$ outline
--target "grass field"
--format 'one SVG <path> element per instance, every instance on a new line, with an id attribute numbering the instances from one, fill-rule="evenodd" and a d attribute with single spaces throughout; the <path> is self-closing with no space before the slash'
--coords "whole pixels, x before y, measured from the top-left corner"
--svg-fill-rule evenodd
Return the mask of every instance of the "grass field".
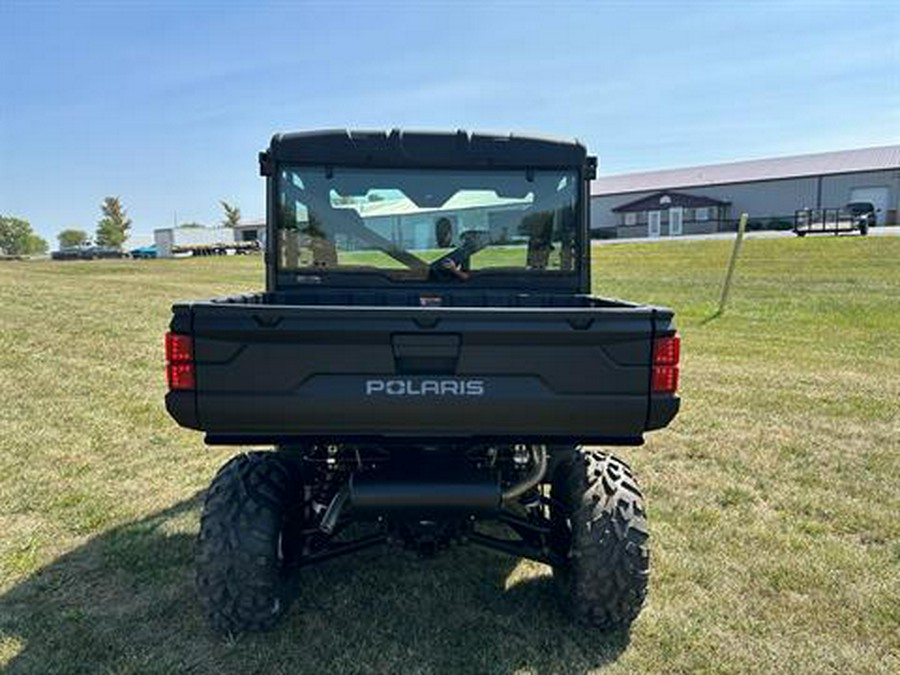
<path id="1" fill-rule="evenodd" d="M 647 606 L 629 636 L 605 637 L 568 625 L 555 603 L 546 567 L 475 549 L 460 549 L 426 562 L 373 550 L 311 569 L 287 622 L 270 634 L 224 640 L 208 633 L 196 605 L 192 582 L 192 556 L 202 490 L 231 450 L 204 448 L 200 435 L 177 428 L 163 411 L 162 340 L 172 301 L 257 289 L 263 284 L 260 258 L 0 264 L 0 668 L 11 673 L 522 673 L 831 672 L 900 673 L 900 238 L 847 238 L 747 240 L 727 313 L 710 321 L 730 245 L 726 242 L 675 242 L 597 247 L 593 289 L 600 294 L 672 306 L 683 336 L 682 413 L 669 429 L 652 434 L 644 447 L 621 451 L 642 478 L 650 509 L 653 573 Z"/>

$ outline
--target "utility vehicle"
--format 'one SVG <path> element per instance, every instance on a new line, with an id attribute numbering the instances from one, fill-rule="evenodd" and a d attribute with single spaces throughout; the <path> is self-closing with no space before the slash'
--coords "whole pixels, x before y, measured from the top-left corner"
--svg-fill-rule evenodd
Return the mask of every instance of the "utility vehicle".
<path id="1" fill-rule="evenodd" d="M 479 546 L 551 565 L 563 604 L 576 620 L 606 631 L 626 628 L 639 613 L 647 589 L 649 557 L 645 505 L 630 467 L 606 451 L 582 446 L 638 446 L 645 432 L 666 426 L 676 415 L 679 347 L 671 310 L 590 295 L 589 186 L 597 165 L 578 142 L 485 134 L 324 131 L 276 135 L 259 159 L 267 184 L 266 290 L 175 305 L 167 338 L 168 411 L 180 425 L 205 432 L 206 443 L 273 448 L 239 454 L 219 471 L 207 493 L 200 527 L 197 576 L 200 601 L 213 628 L 228 633 L 272 628 L 302 585 L 302 568 L 365 548 L 389 544 L 427 556 L 460 544 Z"/>

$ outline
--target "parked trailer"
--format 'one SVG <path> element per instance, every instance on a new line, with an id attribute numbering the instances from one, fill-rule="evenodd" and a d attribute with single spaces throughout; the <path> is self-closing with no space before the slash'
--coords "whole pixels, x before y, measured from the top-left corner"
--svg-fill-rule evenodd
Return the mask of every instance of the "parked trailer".
<path id="1" fill-rule="evenodd" d="M 173 248 L 173 253 L 177 255 L 200 256 L 227 255 L 240 255 L 254 253 L 261 251 L 259 241 L 221 243 L 211 245 L 177 246 Z"/>
<path id="2" fill-rule="evenodd" d="M 224 251 L 229 247 L 234 247 L 235 243 L 234 229 L 226 227 L 207 228 L 203 227 L 191 227 L 187 228 L 166 228 L 154 230 L 154 237 L 158 257 L 165 258 L 173 257 L 177 254 L 186 255 L 193 254 L 194 250 L 205 250 L 220 249 Z"/>
<path id="3" fill-rule="evenodd" d="M 858 232 L 864 236 L 868 234 L 869 228 L 875 224 L 876 210 L 870 202 L 855 202 L 848 204 L 845 208 L 803 209 L 795 211 L 793 231 L 796 235 L 802 237 L 808 234 L 820 234 L 825 233 L 837 235 L 844 233 Z"/>

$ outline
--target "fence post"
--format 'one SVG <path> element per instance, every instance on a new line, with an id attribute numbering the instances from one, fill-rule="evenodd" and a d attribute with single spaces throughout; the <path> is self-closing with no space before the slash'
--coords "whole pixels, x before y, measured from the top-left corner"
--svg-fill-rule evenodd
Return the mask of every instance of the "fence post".
<path id="1" fill-rule="evenodd" d="M 748 213 L 742 213 L 740 217 L 737 232 L 721 294 L 719 306 L 715 315 L 720 315 L 724 312 L 729 294 L 733 276 L 740 250 L 748 219 Z"/>

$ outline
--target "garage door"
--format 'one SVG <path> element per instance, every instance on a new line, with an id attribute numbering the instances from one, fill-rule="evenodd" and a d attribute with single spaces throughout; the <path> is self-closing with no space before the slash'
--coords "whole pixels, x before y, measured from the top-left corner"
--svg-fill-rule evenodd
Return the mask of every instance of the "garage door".
<path id="1" fill-rule="evenodd" d="M 851 190 L 850 202 L 869 202 L 873 204 L 877 212 L 876 215 L 878 225 L 884 225 L 888 209 L 889 187 L 865 187 L 863 188 L 855 188 Z"/>

